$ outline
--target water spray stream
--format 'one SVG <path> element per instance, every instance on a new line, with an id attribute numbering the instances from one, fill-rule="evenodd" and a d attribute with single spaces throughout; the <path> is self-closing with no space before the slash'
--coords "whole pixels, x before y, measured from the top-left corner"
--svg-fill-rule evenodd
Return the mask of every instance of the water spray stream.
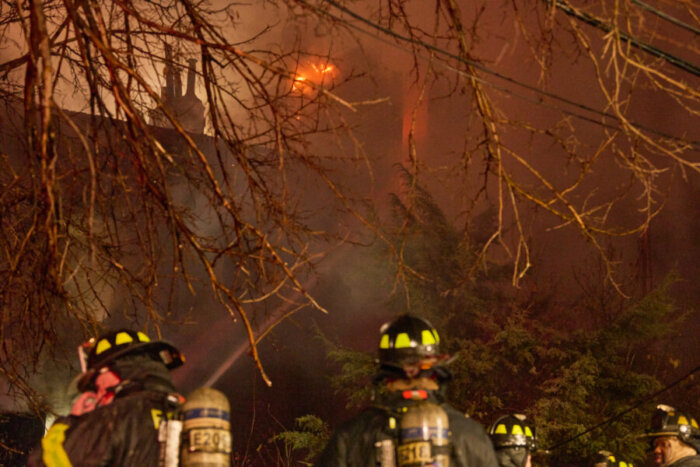
<path id="1" fill-rule="evenodd" d="M 235 348 L 229 356 L 204 383 L 204 387 L 212 387 L 227 370 L 233 366 L 233 365 L 244 352 L 250 347 L 250 343 L 246 340 L 242 344 Z M 289 312 L 293 305 L 288 303 L 276 309 L 264 323 L 261 327 L 262 333 L 257 335 L 265 335 L 272 325 L 273 326 Z M 309 290 L 309 286 L 313 284 L 310 282 L 302 285 L 305 290 Z"/>
<path id="2" fill-rule="evenodd" d="M 231 368 L 241 355 L 250 347 L 250 343 L 246 340 L 232 351 L 228 357 L 204 383 L 204 387 L 212 387 L 227 370 Z M 277 308 L 269 317 L 260 328 L 263 331 L 257 335 L 262 337 L 278 322 L 283 319 L 289 314 L 293 314 L 296 310 L 292 311 L 292 307 L 297 306 L 290 303 L 287 303 Z M 343 256 L 340 253 L 327 257 L 322 266 L 318 271 L 320 277 L 324 271 L 331 270 Z M 302 288 L 307 291 L 311 290 L 317 283 L 317 278 L 312 278 L 302 284 Z"/>
<path id="3" fill-rule="evenodd" d="M 230 355 L 216 370 L 206 381 L 204 384 L 204 387 L 212 387 L 225 372 L 232 366 L 245 350 L 249 347 L 249 343 L 246 341 L 235 349 Z"/>

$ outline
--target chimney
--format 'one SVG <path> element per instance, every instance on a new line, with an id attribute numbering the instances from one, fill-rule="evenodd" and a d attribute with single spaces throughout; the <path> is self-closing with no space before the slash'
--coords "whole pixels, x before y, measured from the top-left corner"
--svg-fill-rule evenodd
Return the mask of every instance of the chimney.
<path id="1" fill-rule="evenodd" d="M 173 77 L 174 85 L 174 90 L 173 92 L 175 99 L 179 99 L 183 96 L 182 91 L 182 84 L 181 73 L 177 63 L 176 62 L 172 68 L 171 67 Z"/>
<path id="2" fill-rule="evenodd" d="M 189 66 L 188 69 L 187 84 L 186 97 L 195 97 L 195 85 L 196 69 L 197 59 L 189 59 L 188 62 Z"/>
<path id="3" fill-rule="evenodd" d="M 173 102 L 174 98 L 174 83 L 172 71 L 172 49 L 170 45 L 166 44 L 165 47 L 165 68 L 164 70 L 166 82 L 165 88 L 165 93 L 162 97 L 164 101 L 169 102 Z"/>

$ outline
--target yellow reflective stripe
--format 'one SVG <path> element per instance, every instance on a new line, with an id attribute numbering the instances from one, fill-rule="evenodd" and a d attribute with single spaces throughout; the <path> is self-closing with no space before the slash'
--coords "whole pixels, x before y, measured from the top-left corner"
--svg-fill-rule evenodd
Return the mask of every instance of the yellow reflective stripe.
<path id="1" fill-rule="evenodd" d="M 693 418 L 691 418 L 691 425 L 696 428 L 700 428 L 698 425 L 697 421 Z"/>
<path id="2" fill-rule="evenodd" d="M 678 419 L 678 425 L 687 425 L 689 424 L 687 419 L 686 417 L 681 415 Z"/>
<path id="3" fill-rule="evenodd" d="M 133 338 L 131 335 L 126 332 L 120 332 L 116 335 L 115 342 L 116 345 L 120 345 L 129 343 L 133 342 Z"/>
<path id="4" fill-rule="evenodd" d="M 612 462 L 614 463 L 615 461 L 615 457 L 611 455 L 608 459 Z"/>
<path id="5" fill-rule="evenodd" d="M 628 467 L 628 464 L 626 462 L 622 461 L 622 463 L 621 461 L 619 467 Z"/>
<path id="6" fill-rule="evenodd" d="M 504 424 L 500 424 L 496 427 L 495 434 L 507 434 L 507 429 L 505 425 Z"/>
<path id="7" fill-rule="evenodd" d="M 526 426 L 525 429 L 525 435 L 528 437 L 534 437 L 532 432 L 529 426 Z"/>
<path id="8" fill-rule="evenodd" d="M 389 339 L 390 339 L 388 334 L 384 334 L 381 338 L 379 348 L 382 349 L 388 349 L 389 347 Z"/>
<path id="9" fill-rule="evenodd" d="M 407 333 L 400 333 L 396 336 L 394 344 L 394 348 L 406 348 L 411 346 L 411 341 Z"/>
<path id="10" fill-rule="evenodd" d="M 514 425 L 512 429 L 512 434 L 515 435 L 522 435 L 524 434 L 521 426 L 519 425 Z"/>
<path id="11" fill-rule="evenodd" d="M 151 414 L 154 426 L 154 427 L 157 431 L 159 428 L 160 423 L 163 418 L 163 411 L 158 409 L 153 409 L 152 407 L 151 412 Z"/>
<path id="12" fill-rule="evenodd" d="M 62 423 L 55 423 L 48 431 L 41 443 L 43 452 L 42 455 L 42 459 L 46 467 L 72 467 L 72 465 L 65 450 L 64 451 L 63 443 L 65 439 L 65 433 L 69 426 Z"/>
<path id="13" fill-rule="evenodd" d="M 98 343 L 95 350 L 96 354 L 97 355 L 98 355 L 112 347 L 108 340 L 104 339 L 103 339 L 98 342 Z"/>
<path id="14" fill-rule="evenodd" d="M 432 332 L 431 331 L 426 329 L 422 331 L 421 336 L 423 345 L 429 345 L 436 344 L 436 341 L 434 336 Z"/>
<path id="15" fill-rule="evenodd" d="M 142 332 L 137 332 L 137 335 L 140 341 L 143 342 L 150 342 L 150 338 Z"/>
<path id="16" fill-rule="evenodd" d="M 436 343 L 439 344 L 440 342 L 440 338 L 438 333 L 437 330 L 433 329 L 432 332 L 434 335 Z"/>

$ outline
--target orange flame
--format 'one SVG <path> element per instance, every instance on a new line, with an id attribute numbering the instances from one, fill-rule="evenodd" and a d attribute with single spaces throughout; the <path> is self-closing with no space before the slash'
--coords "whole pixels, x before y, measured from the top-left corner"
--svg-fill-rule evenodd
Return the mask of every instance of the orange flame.
<path id="1" fill-rule="evenodd" d="M 294 78 L 292 85 L 292 91 L 298 93 L 310 93 L 314 91 L 314 87 L 321 86 L 328 84 L 333 81 L 337 73 L 337 68 L 331 64 L 321 64 L 309 63 L 307 67 L 301 68 Z M 314 84 L 312 85 L 308 85 L 309 82 Z"/>

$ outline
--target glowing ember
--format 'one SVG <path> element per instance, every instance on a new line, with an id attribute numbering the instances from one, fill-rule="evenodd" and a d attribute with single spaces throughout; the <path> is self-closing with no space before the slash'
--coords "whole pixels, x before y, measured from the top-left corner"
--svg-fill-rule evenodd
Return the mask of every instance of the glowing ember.
<path id="1" fill-rule="evenodd" d="M 311 66 L 317 73 L 322 75 L 328 73 L 332 72 L 335 68 L 331 65 L 327 65 L 323 67 L 315 66 L 317 65 L 313 64 Z"/>

